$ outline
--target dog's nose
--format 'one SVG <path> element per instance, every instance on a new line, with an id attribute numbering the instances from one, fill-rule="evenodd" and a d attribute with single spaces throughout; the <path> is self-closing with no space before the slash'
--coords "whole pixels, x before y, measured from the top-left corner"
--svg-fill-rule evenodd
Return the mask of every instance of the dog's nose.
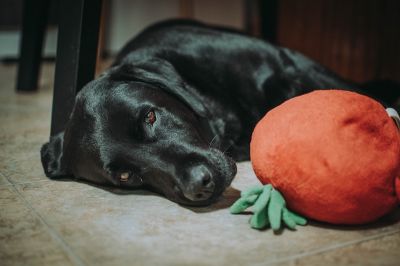
<path id="1" fill-rule="evenodd" d="M 213 193 L 215 188 L 215 184 L 212 177 L 212 174 L 208 167 L 203 165 L 200 165 L 189 168 L 188 172 L 188 176 L 187 185 L 183 192 L 184 196 L 189 199 L 193 201 L 198 201 L 205 200 L 211 197 Z"/>

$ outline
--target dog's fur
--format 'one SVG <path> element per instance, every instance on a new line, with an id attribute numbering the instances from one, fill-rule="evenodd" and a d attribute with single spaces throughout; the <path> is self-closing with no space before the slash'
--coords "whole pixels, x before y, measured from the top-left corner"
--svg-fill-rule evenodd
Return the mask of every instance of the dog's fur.
<path id="1" fill-rule="evenodd" d="M 234 160 L 244 160 L 249 158 L 249 142 L 253 128 L 266 112 L 289 98 L 306 93 L 314 89 L 335 88 L 359 91 L 359 86 L 343 79 L 301 54 L 237 32 L 207 26 L 196 22 L 182 21 L 170 21 L 151 26 L 128 43 L 117 57 L 113 66 L 97 79 L 87 84 L 77 95 L 74 108 L 64 132 L 53 137 L 43 147 L 41 151 L 43 165 L 46 175 L 52 178 L 69 175 L 96 183 L 135 188 L 145 186 L 160 192 L 170 199 L 183 204 L 204 205 L 213 202 L 230 183 L 236 172 Z M 121 181 L 124 174 L 130 178 Z"/>

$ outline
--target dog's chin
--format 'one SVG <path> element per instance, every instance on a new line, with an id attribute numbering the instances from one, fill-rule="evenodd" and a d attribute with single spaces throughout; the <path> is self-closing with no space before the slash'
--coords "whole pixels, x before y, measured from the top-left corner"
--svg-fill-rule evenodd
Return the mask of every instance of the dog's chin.
<path id="1" fill-rule="evenodd" d="M 182 205 L 186 206 L 197 207 L 203 207 L 211 205 L 216 202 L 222 197 L 223 193 L 230 185 L 233 179 L 233 178 L 234 177 L 230 178 L 224 182 L 225 186 L 224 186 L 213 193 L 211 195 L 209 198 L 202 200 L 193 200 L 188 198 L 184 196 L 184 194 L 180 191 L 175 190 L 175 191 L 176 192 L 171 195 L 166 195 L 166 197 L 170 200 Z"/>
<path id="2" fill-rule="evenodd" d="M 220 199 L 224 192 L 231 184 L 237 172 L 237 168 L 235 162 L 231 158 L 224 155 L 224 157 L 220 160 L 225 164 L 219 170 L 220 176 L 214 179 L 215 185 L 215 191 L 211 194 L 209 198 L 200 200 L 194 200 L 189 198 L 185 196 L 182 190 L 176 182 L 169 182 L 167 186 L 154 186 L 149 185 L 148 188 L 153 191 L 158 193 L 164 196 L 168 199 L 181 205 L 187 206 L 200 207 L 208 206 L 214 203 Z"/>
<path id="3" fill-rule="evenodd" d="M 193 207 L 203 207 L 208 206 L 214 203 L 221 197 L 222 193 L 218 195 L 214 195 L 214 193 L 210 198 L 203 200 L 194 201 L 185 197 L 182 195 L 176 196 L 172 198 L 168 198 L 173 201 L 181 205 Z"/>

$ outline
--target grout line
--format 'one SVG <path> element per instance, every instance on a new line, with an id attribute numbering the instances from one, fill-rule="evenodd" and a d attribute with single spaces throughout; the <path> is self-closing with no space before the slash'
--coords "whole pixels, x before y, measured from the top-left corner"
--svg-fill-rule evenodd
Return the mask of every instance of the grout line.
<path id="1" fill-rule="evenodd" d="M 17 182 L 15 183 L 11 181 L 3 174 L 1 174 L 3 177 L 7 179 L 8 183 L 4 184 L 0 184 L 0 187 L 7 187 L 17 185 L 25 185 L 39 183 L 47 181 L 49 181 L 48 179 L 40 180 L 29 181 L 21 182 Z"/>
<path id="2" fill-rule="evenodd" d="M 46 177 L 44 179 L 38 180 L 29 181 L 15 182 L 10 180 L 12 179 L 8 178 L 12 175 L 7 175 L 0 171 L 0 176 L 1 176 L 9 182 L 5 184 L 0 184 L 0 187 L 4 187 L 18 185 L 23 185 L 42 182 L 49 181 L 51 181 L 52 180 Z"/>
<path id="3" fill-rule="evenodd" d="M 313 251 L 295 255 L 289 256 L 285 258 L 275 260 L 270 262 L 264 263 L 261 265 L 272 265 L 278 263 L 287 262 L 311 256 L 328 252 L 358 244 L 376 239 L 398 233 L 400 232 L 400 229 L 395 229 L 397 230 L 377 234 L 372 236 L 367 237 L 356 240 L 336 244 L 328 247 L 317 249 Z"/>
<path id="4" fill-rule="evenodd" d="M 75 265 L 84 266 L 85 264 L 81 258 L 77 255 L 69 245 L 58 233 L 43 217 L 26 199 L 22 194 L 15 186 L 16 185 L 12 184 L 12 187 L 14 190 L 24 203 L 32 212 L 40 222 L 44 225 L 47 231 L 52 237 L 55 240 L 61 245 L 64 251 L 71 260 Z"/>
<path id="5" fill-rule="evenodd" d="M 8 183 L 0 185 L 0 187 L 4 187 L 3 186 L 5 187 L 8 186 L 12 185 L 11 186 L 13 185 L 7 176 L 0 171 L 0 176 L 2 176 Z"/>
<path id="6" fill-rule="evenodd" d="M 24 185 L 38 183 L 49 181 L 51 180 L 48 179 L 45 179 L 41 180 L 28 181 L 24 182 L 10 182 L 14 185 Z"/>

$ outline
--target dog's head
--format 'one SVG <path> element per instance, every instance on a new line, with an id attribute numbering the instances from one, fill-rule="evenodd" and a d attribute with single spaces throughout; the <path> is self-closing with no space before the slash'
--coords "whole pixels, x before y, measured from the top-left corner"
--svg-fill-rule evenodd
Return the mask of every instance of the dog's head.
<path id="1" fill-rule="evenodd" d="M 172 66 L 164 62 L 154 62 L 140 66 L 124 65 L 113 67 L 101 77 L 87 84 L 77 95 L 74 108 L 64 132 L 53 137 L 43 147 L 41 152 L 43 166 L 47 176 L 54 178 L 69 175 L 99 184 L 106 184 L 129 188 L 147 186 L 163 194 L 168 198 L 179 203 L 191 205 L 206 205 L 218 198 L 230 183 L 236 172 L 236 167 L 233 161 L 219 150 L 209 147 L 214 134 L 202 123 L 207 111 L 192 89 L 179 78 Z"/>

